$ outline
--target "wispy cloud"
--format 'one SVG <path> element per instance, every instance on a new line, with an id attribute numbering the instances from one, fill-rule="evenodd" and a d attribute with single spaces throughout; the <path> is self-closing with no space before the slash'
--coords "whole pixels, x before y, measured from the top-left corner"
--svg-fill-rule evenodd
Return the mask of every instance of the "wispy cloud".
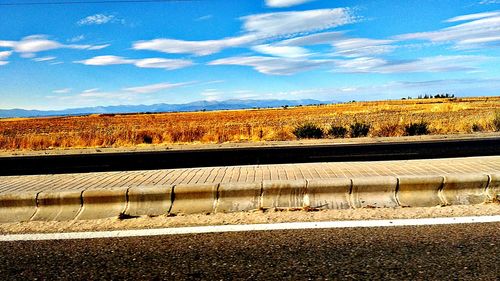
<path id="1" fill-rule="evenodd" d="M 359 73 L 421 73 L 444 72 L 462 71 L 467 70 L 473 70 L 477 69 L 477 64 L 482 62 L 487 58 L 480 56 L 435 56 L 433 57 L 427 57 L 406 61 L 389 61 L 378 58 L 363 57 L 350 60 L 339 60 L 334 64 L 338 67 L 334 70 L 338 72 Z"/>
<path id="2" fill-rule="evenodd" d="M 11 56 L 12 52 L 13 51 L 1 51 L 0 54 L 0 65 L 4 65 L 8 64 L 8 61 L 5 60 L 7 59 Z"/>
<path id="3" fill-rule="evenodd" d="M 230 65 L 251 66 L 257 71 L 264 74 L 279 75 L 290 75 L 295 73 L 320 67 L 332 63 L 332 60 L 307 60 L 303 59 L 281 58 L 274 57 L 252 56 L 244 57 L 240 56 L 238 57 L 229 57 L 216 60 L 209 62 L 209 65 Z"/>
<path id="4" fill-rule="evenodd" d="M 336 48 L 335 55 L 349 57 L 354 57 L 373 56 L 385 54 L 393 51 L 396 47 L 390 44 L 394 42 L 394 40 L 380 40 L 365 38 L 347 38 L 334 41 L 332 45 Z"/>
<path id="5" fill-rule="evenodd" d="M 275 45 L 298 46 L 307 46 L 312 45 L 329 44 L 333 44 L 335 40 L 341 39 L 345 36 L 343 32 L 332 31 L 334 32 L 325 32 L 302 36 L 284 40 L 277 43 Z"/>
<path id="6" fill-rule="evenodd" d="M 487 12 L 489 13 L 484 13 L 465 15 L 452 18 L 447 21 L 454 22 L 472 20 L 467 22 L 450 27 L 435 31 L 414 33 L 406 34 L 395 37 L 402 40 L 427 40 L 432 42 L 447 43 L 454 43 L 456 48 L 478 48 L 486 46 L 494 46 L 500 42 L 500 12 Z"/>
<path id="7" fill-rule="evenodd" d="M 195 19 L 195 21 L 203 21 L 208 20 L 214 17 L 212 16 L 214 15 L 204 15 L 206 16 L 202 16 Z"/>
<path id="8" fill-rule="evenodd" d="M 71 92 L 73 90 L 70 88 L 65 88 L 61 89 L 53 90 L 52 92 L 56 94 L 67 94 Z"/>
<path id="9" fill-rule="evenodd" d="M 116 20 L 115 16 L 113 15 L 99 14 L 94 14 L 81 19 L 76 23 L 79 25 L 100 25 L 112 22 Z"/>
<path id="10" fill-rule="evenodd" d="M 45 57 L 38 57 L 31 59 L 34 61 L 39 62 L 50 61 L 56 59 L 56 57 L 52 56 L 47 56 Z"/>
<path id="11" fill-rule="evenodd" d="M 240 18 L 243 22 L 242 30 L 243 34 L 239 36 L 213 40 L 194 41 L 163 38 L 149 40 L 137 41 L 133 43 L 133 49 L 138 50 L 150 50 L 168 53 L 187 53 L 202 56 L 216 53 L 226 48 L 242 46 L 252 44 L 273 38 L 279 38 L 285 36 L 293 36 L 306 33 L 316 32 L 344 25 L 358 21 L 360 19 L 348 8 L 337 8 L 333 9 L 318 9 L 314 10 L 268 13 L 251 15 Z"/>
<path id="12" fill-rule="evenodd" d="M 75 43 L 81 41 L 85 39 L 85 36 L 83 35 L 77 35 L 79 36 L 75 36 L 67 40 L 67 41 L 71 43 Z"/>
<path id="13" fill-rule="evenodd" d="M 23 57 L 34 57 L 34 54 L 39 52 L 65 48 L 73 49 L 90 50 L 97 50 L 105 48 L 109 46 L 109 44 L 101 45 L 84 45 L 72 44 L 66 45 L 56 41 L 48 39 L 47 35 L 33 35 L 22 38 L 20 41 L 12 41 L 0 40 L 0 47 L 11 48 L 17 53 L 21 53 Z"/>
<path id="14" fill-rule="evenodd" d="M 265 44 L 261 45 L 253 46 L 252 49 L 257 52 L 264 54 L 281 57 L 292 58 L 296 58 L 305 57 L 309 55 L 309 53 L 307 49 L 301 47 L 293 46 L 282 46 L 276 45 Z"/>
<path id="15" fill-rule="evenodd" d="M 118 56 L 108 55 L 103 56 L 98 56 L 88 59 L 79 61 L 75 61 L 75 63 L 81 63 L 79 64 L 98 66 L 116 65 L 127 64 L 134 65 L 140 68 L 158 68 L 170 70 L 182 68 L 187 67 L 193 65 L 193 62 L 191 60 L 177 59 L 152 58 L 138 59 L 131 59 Z"/>
<path id="16" fill-rule="evenodd" d="M 191 82 L 179 83 L 171 83 L 165 82 L 163 83 L 151 84 L 149 85 L 133 87 L 125 88 L 122 90 L 124 91 L 141 94 L 158 92 L 163 90 L 167 90 L 184 86 L 191 84 L 193 83 Z"/>
<path id="17" fill-rule="evenodd" d="M 288 7 L 302 4 L 304 3 L 314 1 L 312 0 L 266 0 L 266 4 L 268 7 L 279 8 Z"/>

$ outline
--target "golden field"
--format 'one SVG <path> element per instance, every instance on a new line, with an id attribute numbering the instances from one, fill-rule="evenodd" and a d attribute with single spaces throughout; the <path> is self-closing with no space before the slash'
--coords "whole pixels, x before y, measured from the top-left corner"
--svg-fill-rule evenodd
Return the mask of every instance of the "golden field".
<path id="1" fill-rule="evenodd" d="M 482 97 L 476 98 L 442 99 L 420 99 L 372 102 L 358 102 L 330 105 L 296 107 L 273 109 L 234 110 L 205 112 L 142 114 L 95 115 L 76 117 L 68 117 L 0 119 L 0 150 L 39 150 L 53 148 L 116 147 L 127 147 L 147 144 L 196 143 L 213 143 L 282 140 L 292 140 L 296 139 L 293 133 L 294 128 L 301 124 L 312 123 L 326 130 L 332 125 L 348 127 L 355 122 L 371 124 L 369 136 L 400 136 L 404 134 L 404 127 L 413 122 L 427 122 L 431 134 L 451 134 L 470 133 L 474 131 L 490 132 L 496 130 L 493 121 L 500 106 L 500 97 Z"/>

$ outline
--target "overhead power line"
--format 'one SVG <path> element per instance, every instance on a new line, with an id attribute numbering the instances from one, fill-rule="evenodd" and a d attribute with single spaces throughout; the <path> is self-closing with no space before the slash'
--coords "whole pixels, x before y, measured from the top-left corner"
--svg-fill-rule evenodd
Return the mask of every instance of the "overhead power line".
<path id="1" fill-rule="evenodd" d="M 163 3 L 172 2 L 197 2 L 201 0 L 106 0 L 90 0 L 88 1 L 78 0 L 76 1 L 42 1 L 20 2 L 13 2 L 1 3 L 0 1 L 0 6 L 19 6 L 42 5 L 60 5 L 83 4 L 97 4 L 130 3 L 158 3 L 165 2 Z"/>

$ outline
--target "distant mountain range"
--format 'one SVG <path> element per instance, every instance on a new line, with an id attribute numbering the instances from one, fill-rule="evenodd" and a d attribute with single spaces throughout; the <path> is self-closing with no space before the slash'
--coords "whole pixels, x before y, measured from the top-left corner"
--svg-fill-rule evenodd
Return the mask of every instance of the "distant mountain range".
<path id="1" fill-rule="evenodd" d="M 199 111 L 205 110 L 209 111 L 216 110 L 244 109 L 259 108 L 269 108 L 286 106 L 309 105 L 331 103 L 336 102 L 327 102 L 310 99 L 296 100 L 244 100 L 232 99 L 234 100 L 216 101 L 199 101 L 183 104 L 171 104 L 135 105 L 107 106 L 90 107 L 58 110 L 49 110 L 45 111 L 41 110 L 10 109 L 0 110 L 0 118 L 31 117 L 64 116 L 68 116 L 94 114 L 108 114 L 131 113 L 143 113 L 150 112 L 154 113 L 161 112 L 176 112 Z"/>

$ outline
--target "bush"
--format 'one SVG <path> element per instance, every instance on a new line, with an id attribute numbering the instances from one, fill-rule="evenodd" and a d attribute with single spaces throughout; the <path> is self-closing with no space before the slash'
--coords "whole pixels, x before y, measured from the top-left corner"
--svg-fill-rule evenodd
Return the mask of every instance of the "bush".
<path id="1" fill-rule="evenodd" d="M 377 133 L 376 132 L 376 136 L 383 137 L 390 137 L 397 136 L 398 134 L 399 125 L 397 124 L 387 124 L 382 126 L 381 126 Z"/>
<path id="2" fill-rule="evenodd" d="M 350 136 L 354 138 L 361 137 L 365 137 L 367 136 L 371 126 L 369 124 L 359 123 L 357 122 L 351 125 L 350 126 Z"/>
<path id="3" fill-rule="evenodd" d="M 479 124 L 473 124 L 471 129 L 472 129 L 473 132 L 479 132 L 483 131 L 483 127 Z"/>
<path id="4" fill-rule="evenodd" d="M 429 134 L 428 123 L 423 121 L 422 121 L 418 123 L 410 123 L 410 124 L 405 126 L 405 135 L 407 136 L 424 135 Z"/>
<path id="5" fill-rule="evenodd" d="M 497 111 L 493 120 L 493 126 L 494 130 L 498 132 L 499 130 L 500 132 L 500 111 Z"/>
<path id="6" fill-rule="evenodd" d="M 345 137 L 347 133 L 347 129 L 346 128 L 342 126 L 338 126 L 332 125 L 330 129 L 328 131 L 328 135 L 332 136 L 335 138 L 343 138 Z"/>
<path id="7" fill-rule="evenodd" d="M 300 125 L 293 130 L 293 133 L 296 137 L 300 139 L 305 138 L 314 138 L 319 139 L 317 138 L 322 138 L 324 134 L 321 128 L 311 123 L 305 123 L 307 124 Z"/>

